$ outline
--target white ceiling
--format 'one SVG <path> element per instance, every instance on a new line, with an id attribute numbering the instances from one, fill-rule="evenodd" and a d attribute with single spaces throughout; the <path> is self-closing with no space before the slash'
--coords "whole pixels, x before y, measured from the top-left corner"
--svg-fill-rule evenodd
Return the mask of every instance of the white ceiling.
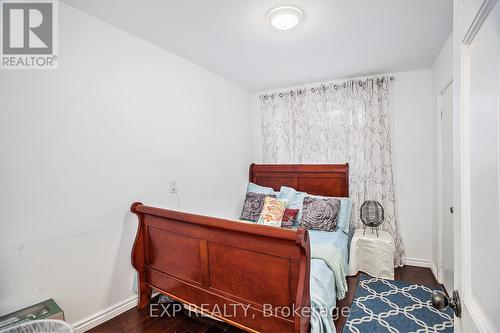
<path id="1" fill-rule="evenodd" d="M 251 90 L 262 90 L 332 79 L 426 68 L 430 68 L 452 26 L 452 0 L 212 0 L 63 0 L 68 3 L 102 20 L 110 23 L 180 56 L 185 58 Z M 296 6 L 304 11 L 304 19 L 300 25 L 290 31 L 277 31 L 266 20 L 266 13 L 275 6 L 287 4 Z"/>

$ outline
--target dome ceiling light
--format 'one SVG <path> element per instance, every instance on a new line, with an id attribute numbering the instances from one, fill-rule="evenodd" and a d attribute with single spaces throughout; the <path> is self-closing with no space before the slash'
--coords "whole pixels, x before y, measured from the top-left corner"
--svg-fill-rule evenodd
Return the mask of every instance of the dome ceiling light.
<path id="1" fill-rule="evenodd" d="M 271 10 L 267 15 L 267 17 L 270 22 L 276 29 L 283 30 L 288 30 L 294 28 L 297 24 L 301 22 L 303 18 L 303 12 L 299 9 L 295 7 L 289 6 L 281 6 Z"/>

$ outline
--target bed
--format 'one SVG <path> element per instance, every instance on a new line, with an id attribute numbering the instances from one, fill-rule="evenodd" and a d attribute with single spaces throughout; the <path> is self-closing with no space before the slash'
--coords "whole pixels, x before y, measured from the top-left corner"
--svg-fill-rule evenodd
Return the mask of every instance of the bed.
<path id="1" fill-rule="evenodd" d="M 318 292 L 335 292 L 331 287 L 335 288 L 334 278 L 323 260 L 311 258 L 311 237 L 315 243 L 330 244 L 335 236 L 347 261 L 347 237 L 340 232 L 329 233 L 309 231 L 301 228 L 289 229 L 246 223 L 146 206 L 136 201 L 131 207 L 131 211 L 137 215 L 139 220 L 138 229 L 132 252 L 132 265 L 138 271 L 139 293 L 138 308 L 142 309 L 148 306 L 153 288 L 193 309 L 229 323 L 248 332 L 310 332 L 311 320 L 316 320 L 311 313 L 311 296 Z M 285 185 L 310 194 L 326 196 L 347 197 L 349 192 L 349 169 L 347 164 L 327 165 L 265 165 L 251 164 L 249 181 L 256 184 L 273 188 L 277 191 Z M 335 297 L 328 297 L 325 302 L 335 307 Z M 311 294 L 310 285 L 314 289 Z"/>

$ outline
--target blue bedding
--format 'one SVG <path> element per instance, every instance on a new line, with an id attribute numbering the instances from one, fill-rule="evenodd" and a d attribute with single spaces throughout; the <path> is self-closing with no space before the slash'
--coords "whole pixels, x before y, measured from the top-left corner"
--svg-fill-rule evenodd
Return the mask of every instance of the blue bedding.
<path id="1" fill-rule="evenodd" d="M 311 261 L 310 288 L 312 312 L 311 317 L 311 333 L 332 333 L 336 331 L 332 321 L 331 311 L 336 305 L 337 294 L 335 277 L 334 273 L 324 259 L 317 259 L 313 258 Z M 335 244 L 342 257 L 344 266 L 347 270 L 348 256 L 348 235 L 340 230 L 333 232 L 326 232 L 309 230 L 311 248 L 319 246 L 326 243 L 331 244 Z"/>

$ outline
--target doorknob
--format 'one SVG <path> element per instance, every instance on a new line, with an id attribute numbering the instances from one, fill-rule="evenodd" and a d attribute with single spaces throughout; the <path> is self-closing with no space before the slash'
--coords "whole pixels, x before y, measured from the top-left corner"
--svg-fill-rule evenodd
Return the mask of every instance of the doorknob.
<path id="1" fill-rule="evenodd" d="M 459 294 L 457 290 L 453 291 L 453 296 L 449 297 L 444 293 L 442 291 L 434 290 L 431 297 L 433 307 L 443 312 L 449 305 L 454 311 L 455 315 L 459 318 L 461 317 L 461 302 Z"/>
<path id="2" fill-rule="evenodd" d="M 452 207 L 454 206 L 450 207 L 450 213 L 453 214 L 454 212 L 454 207 Z"/>

